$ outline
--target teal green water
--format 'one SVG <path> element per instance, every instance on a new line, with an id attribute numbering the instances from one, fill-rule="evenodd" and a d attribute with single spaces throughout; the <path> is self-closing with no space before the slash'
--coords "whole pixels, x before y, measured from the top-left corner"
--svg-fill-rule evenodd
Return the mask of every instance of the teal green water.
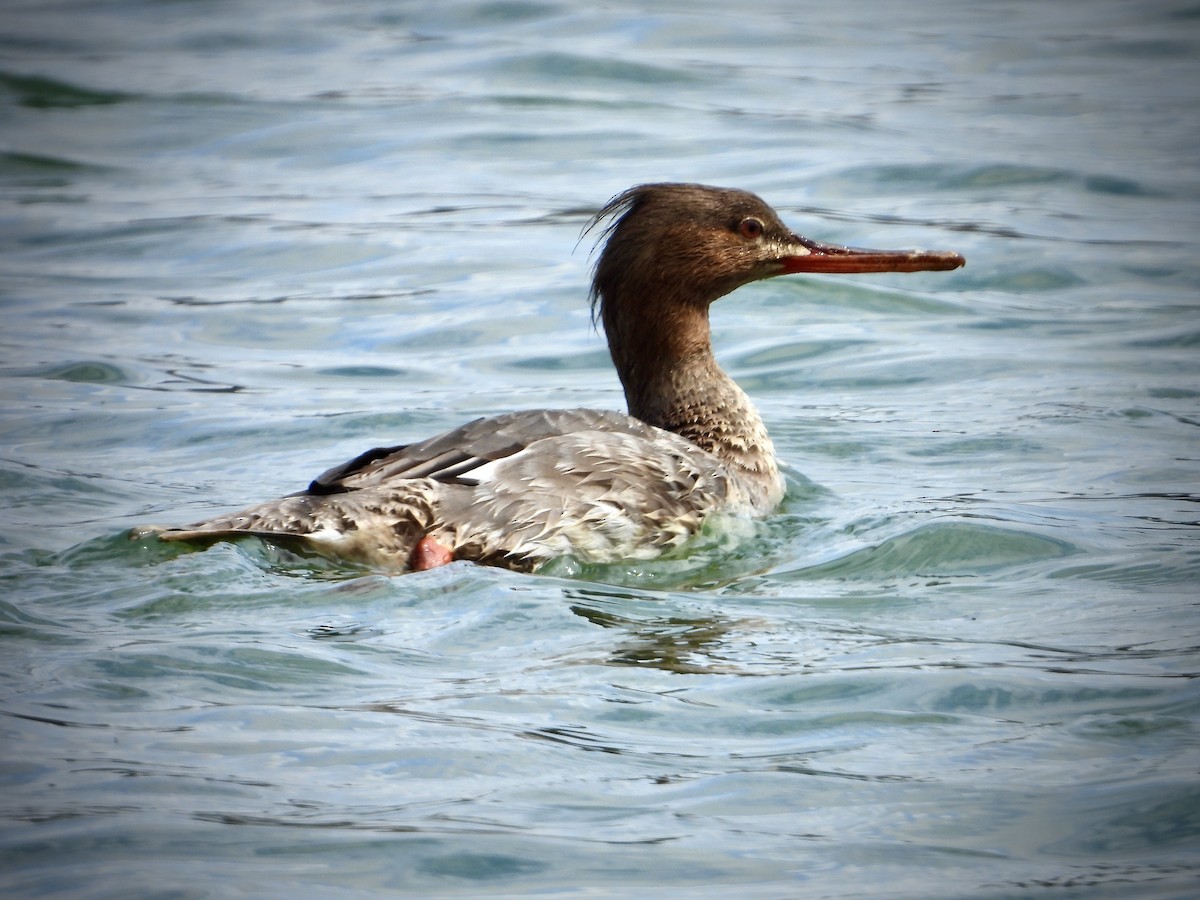
<path id="1" fill-rule="evenodd" d="M 441 3 L 45 2 L 8 3 L 0 41 L 0 883 L 5 896 L 286 896 L 1191 897 L 1200 874 L 1200 544 L 1199 108 L 1200 10 L 1183 2 L 1007 3 L 829 6 L 524 2 Z M 622 395 L 586 305 L 589 214 L 616 191 L 646 180 L 690 180 L 754 189 L 810 237 L 871 246 L 929 246 L 962 251 L 967 269 L 906 276 L 777 278 L 720 302 L 713 319 L 719 357 L 760 406 L 788 470 L 789 493 L 780 514 L 745 533 L 713 533 L 681 559 L 591 569 L 564 562 L 535 577 L 457 564 L 404 578 L 335 566 L 250 543 L 195 552 L 125 539 L 131 524 L 183 522 L 301 488 L 318 472 L 371 446 L 418 438 L 481 414 L 541 406 L 621 407 Z"/>

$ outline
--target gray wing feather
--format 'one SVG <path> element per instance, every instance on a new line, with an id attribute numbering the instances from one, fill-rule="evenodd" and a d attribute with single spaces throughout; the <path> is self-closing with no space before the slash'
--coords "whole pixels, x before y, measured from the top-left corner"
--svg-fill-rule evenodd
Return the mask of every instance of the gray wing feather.
<path id="1" fill-rule="evenodd" d="M 307 493 L 320 494 L 365 488 L 397 479 L 422 478 L 470 483 L 464 476 L 479 466 L 519 453 L 533 443 L 548 437 L 583 431 L 600 431 L 649 434 L 660 431 L 621 413 L 583 409 L 570 410 L 533 410 L 474 420 L 464 425 L 417 443 L 371 450 L 322 474 L 310 484 Z"/>

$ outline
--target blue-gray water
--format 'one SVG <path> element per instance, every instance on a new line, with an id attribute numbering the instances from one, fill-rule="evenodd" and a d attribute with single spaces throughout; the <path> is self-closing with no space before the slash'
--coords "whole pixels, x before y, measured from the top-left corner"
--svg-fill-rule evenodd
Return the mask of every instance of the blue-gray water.
<path id="1" fill-rule="evenodd" d="M 9 896 L 236 896 L 1193 897 L 1200 881 L 1198 440 L 1200 420 L 1200 7 L 1188 2 L 675 3 L 449 2 L 12 2 L 0 26 L 0 431 L 0 890 Z M 779 279 L 745 288 L 715 308 L 718 355 L 760 405 L 790 476 L 785 508 L 752 535 L 713 540 L 682 561 L 530 576 L 461 565 L 403 578 L 321 565 L 250 544 L 192 552 L 124 539 L 131 524 L 182 522 L 303 487 L 318 471 L 372 446 L 417 438 L 481 414 L 545 405 L 619 408 L 623 400 L 587 308 L 588 214 L 616 191 L 643 180 L 690 180 L 754 189 L 811 237 L 874 246 L 934 246 L 966 254 L 958 273 Z"/>

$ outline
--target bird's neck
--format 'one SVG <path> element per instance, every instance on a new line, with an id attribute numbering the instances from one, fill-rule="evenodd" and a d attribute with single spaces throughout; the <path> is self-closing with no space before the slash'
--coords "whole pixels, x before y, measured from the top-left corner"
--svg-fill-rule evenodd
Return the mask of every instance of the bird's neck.
<path id="1" fill-rule="evenodd" d="M 663 313 L 658 321 L 639 321 L 638 327 L 620 328 L 621 323 L 613 322 L 619 333 L 610 335 L 610 349 L 624 389 L 630 415 L 648 423 L 678 434 L 725 462 L 754 507 L 772 508 L 781 498 L 780 478 L 771 441 L 759 413 L 747 395 L 718 365 L 712 350 L 707 307 L 685 303 L 659 306 Z"/>

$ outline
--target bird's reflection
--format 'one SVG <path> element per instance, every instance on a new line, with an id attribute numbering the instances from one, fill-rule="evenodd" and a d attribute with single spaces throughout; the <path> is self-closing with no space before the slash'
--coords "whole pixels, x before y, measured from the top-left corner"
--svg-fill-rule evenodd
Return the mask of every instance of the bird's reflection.
<path id="1" fill-rule="evenodd" d="M 724 640 L 735 624 L 732 620 L 712 616 L 688 617 L 673 616 L 638 618 L 622 615 L 592 606 L 577 604 L 570 607 L 574 613 L 601 627 L 619 632 L 619 637 L 606 655 L 604 662 L 609 665 L 648 667 L 684 674 L 731 672 L 737 668 L 732 661 L 723 657 L 721 651 Z"/>

